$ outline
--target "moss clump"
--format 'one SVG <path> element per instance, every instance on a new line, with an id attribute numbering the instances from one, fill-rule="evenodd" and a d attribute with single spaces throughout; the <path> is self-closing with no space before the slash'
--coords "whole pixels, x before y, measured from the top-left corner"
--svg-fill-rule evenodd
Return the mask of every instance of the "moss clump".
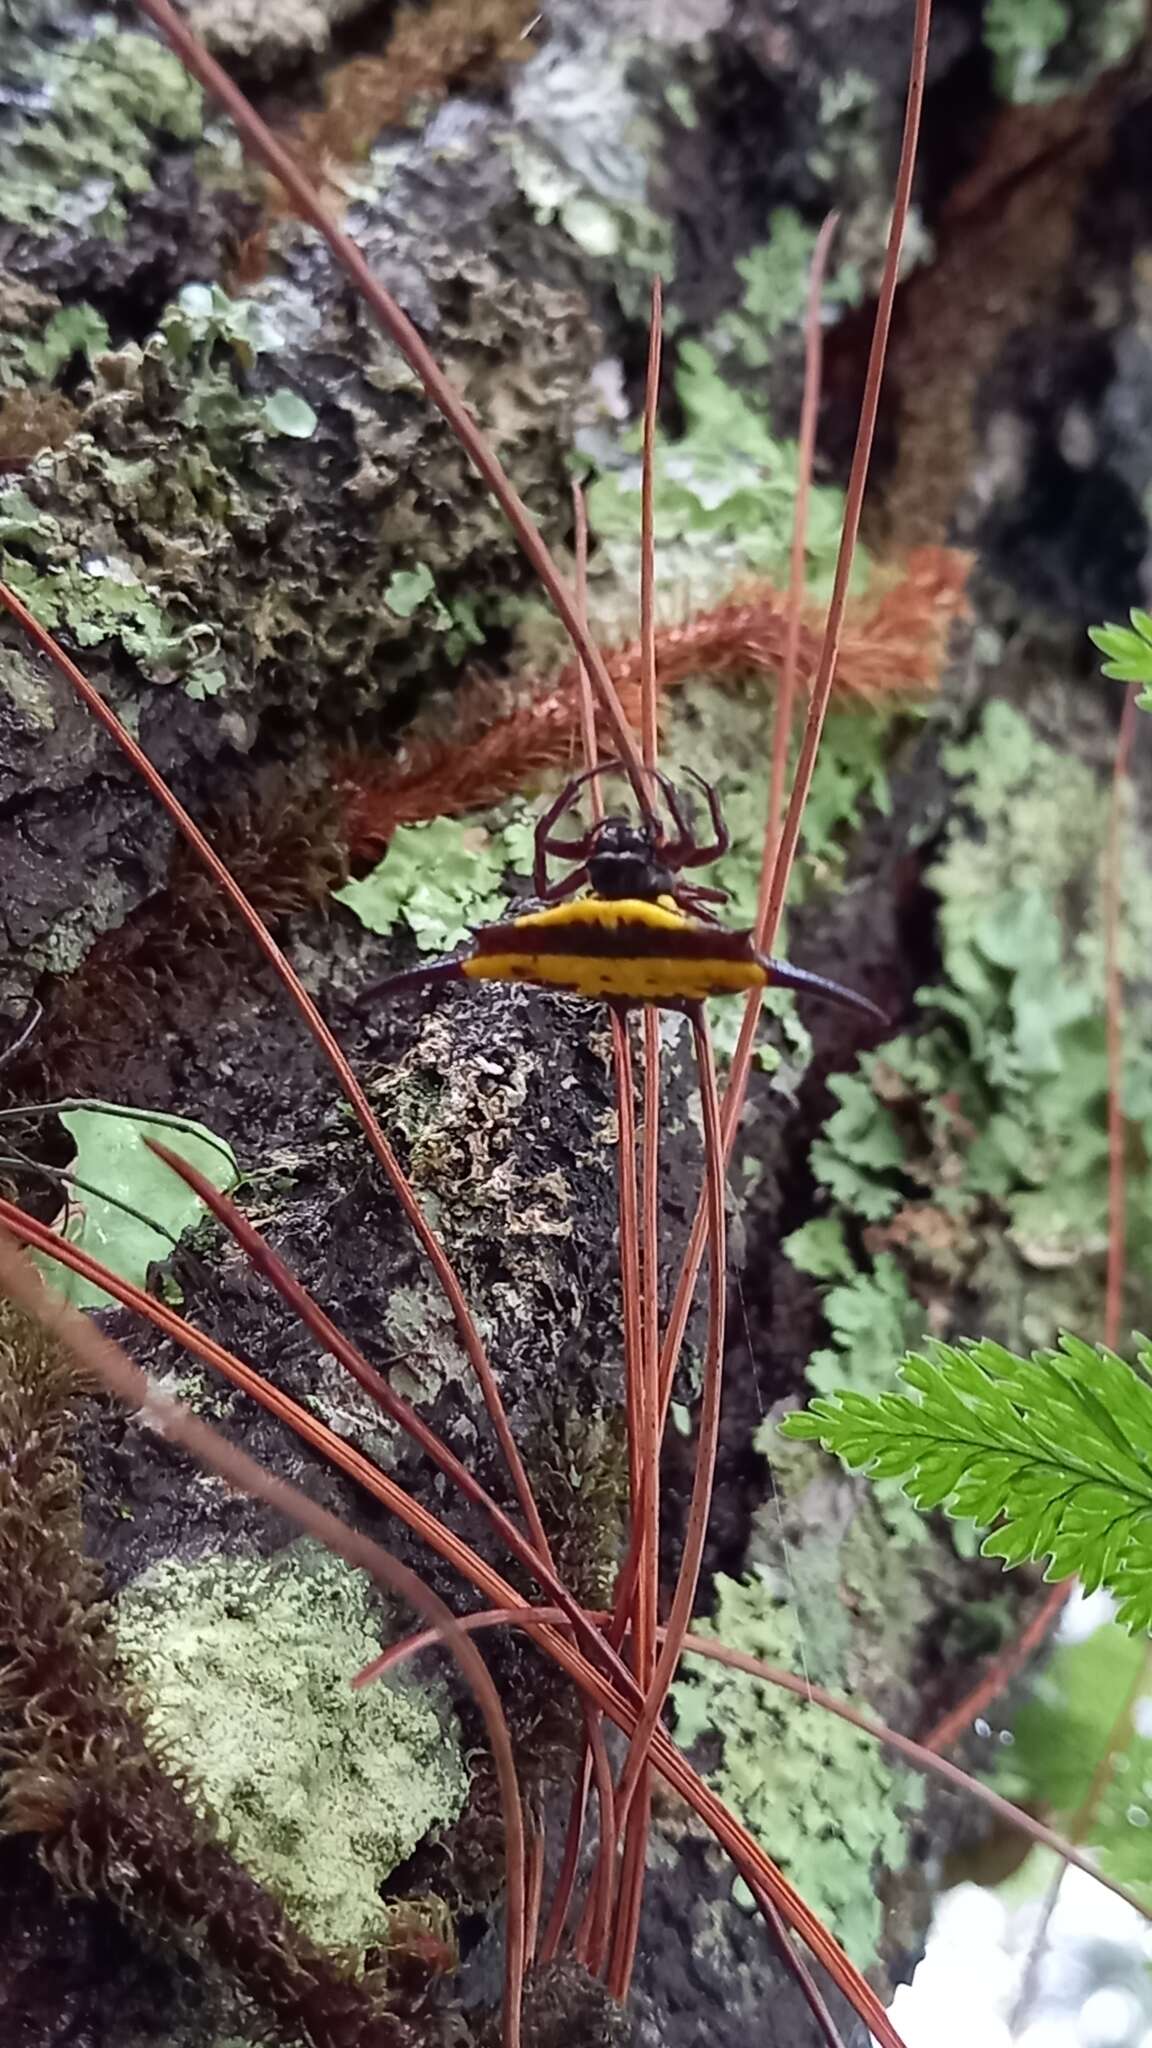
<path id="1" fill-rule="evenodd" d="M 432 1827 L 456 1817 L 467 1790 L 462 1762 L 443 1724 L 427 1700 L 384 1684 L 354 1696 L 348 1681 L 380 1648 L 368 1584 L 340 1562 L 303 1544 L 273 1563 L 238 1559 L 155 1566 L 131 1587 L 120 1602 L 117 1627 L 121 1653 L 146 1693 L 163 1742 L 197 1778 L 230 1827 L 239 1858 L 325 1943 L 367 1947 L 387 1930 L 377 1886 Z"/>

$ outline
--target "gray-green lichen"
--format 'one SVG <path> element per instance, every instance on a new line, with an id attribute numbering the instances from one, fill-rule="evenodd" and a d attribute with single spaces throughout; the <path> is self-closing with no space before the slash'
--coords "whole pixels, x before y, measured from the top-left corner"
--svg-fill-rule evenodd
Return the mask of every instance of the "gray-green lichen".
<path id="1" fill-rule="evenodd" d="M 843 1215 L 870 1224 L 873 1255 L 892 1252 L 919 1270 L 929 1288 L 975 1287 L 991 1333 L 1015 1345 L 1051 1343 L 1059 1327 L 1089 1327 L 1098 1313 L 1101 1263 L 1108 1236 L 1107 1058 L 1104 1007 L 1103 875 L 1110 799 L 1106 781 L 1082 758 L 1045 738 L 1018 711 L 999 701 L 991 703 L 973 737 L 946 750 L 945 763 L 959 781 L 953 820 L 929 879 L 939 898 L 942 973 L 939 985 L 920 991 L 926 1028 L 894 1039 L 834 1085 L 841 1103 L 813 1151 L 814 1168 Z M 1130 861 L 1121 936 L 1121 965 L 1133 988 L 1144 984 L 1152 951 L 1152 912 Z M 1132 1124 L 1149 1135 L 1152 1064 L 1139 1033 L 1131 1033 L 1126 1052 L 1125 1098 Z M 1134 1159 L 1128 1194 L 1134 1288 L 1152 1237 L 1152 1178 Z"/>
<path id="2" fill-rule="evenodd" d="M 171 1562 L 156 1566 L 130 1586 L 119 1604 L 117 1631 L 122 1656 L 147 1696 L 158 1735 L 173 1758 L 191 1772 L 230 1831 L 237 1855 L 318 1941 L 366 1947 L 386 1932 L 377 1886 L 429 1831 L 454 1819 L 463 1804 L 467 1779 L 458 1746 L 443 1716 L 424 1696 L 386 1682 L 354 1695 L 348 1681 L 380 1648 L 371 1590 L 360 1574 L 303 1543 L 273 1562 L 216 1558 L 189 1565 Z"/>
<path id="3" fill-rule="evenodd" d="M 704 1737 L 721 1738 L 721 1760 L 710 1781 L 772 1855 L 814 1910 L 824 1918 L 856 1961 L 867 1966 L 876 1956 L 884 1918 L 876 1882 L 881 1869 L 899 1870 L 905 1859 L 908 1816 L 920 1805 L 920 1786 L 909 1774 L 891 1766 L 875 1742 L 848 1724 L 764 1682 L 707 1660 L 692 1658 L 689 1674 L 674 1689 L 677 1741 L 686 1746 Z M 840 1690 L 849 1629 L 846 1609 L 833 1588 L 824 1600 L 805 1582 L 802 1596 L 766 1567 L 755 1567 L 741 1580 L 716 1576 L 712 1617 L 700 1631 L 726 1644 Z"/>
<path id="4" fill-rule="evenodd" d="M 190 26 L 215 52 L 270 73 L 287 62 L 320 55 L 329 47 L 334 31 L 357 10 L 360 0 L 192 0 L 186 11 Z"/>
<path id="5" fill-rule="evenodd" d="M 85 33 L 57 42 L 47 7 L 26 1 L 5 33 L 5 74 L 16 87 L 7 104 L 21 108 L 0 126 L 0 176 L 6 226 L 40 237 L 57 236 L 62 230 L 113 239 L 124 234 L 130 201 L 149 189 L 156 152 L 165 140 L 191 144 L 201 136 L 203 121 L 202 92 L 175 56 L 152 36 L 122 29 L 110 13 L 88 17 Z"/>
<path id="6" fill-rule="evenodd" d="M 482 584 L 513 548 L 503 520 L 407 370 L 354 312 L 295 228 L 280 229 L 284 274 L 236 300 L 209 283 L 187 285 L 144 342 L 97 350 L 91 332 L 57 337 L 50 314 L 6 334 L 7 375 L 24 380 L 85 350 L 91 360 L 74 430 L 0 490 L 0 540 L 5 574 L 40 616 L 133 677 L 182 682 L 194 697 L 221 697 L 233 740 L 244 738 L 243 717 L 270 696 L 335 718 L 389 694 L 420 661 L 457 659 L 480 629 L 469 585 Z M 472 293 L 466 338 L 438 337 L 468 400 L 485 413 L 504 454 L 527 451 L 516 480 L 529 497 L 545 476 L 557 486 L 564 422 L 591 356 L 573 296 L 505 277 L 493 258 L 448 253 L 430 233 L 421 253 L 432 279 Z M 516 397 L 489 392 L 490 364 L 521 361 Z M 377 262 L 396 242 L 390 225 L 369 219 L 360 232 Z M 436 517 L 443 502 L 454 504 L 451 523 Z"/>

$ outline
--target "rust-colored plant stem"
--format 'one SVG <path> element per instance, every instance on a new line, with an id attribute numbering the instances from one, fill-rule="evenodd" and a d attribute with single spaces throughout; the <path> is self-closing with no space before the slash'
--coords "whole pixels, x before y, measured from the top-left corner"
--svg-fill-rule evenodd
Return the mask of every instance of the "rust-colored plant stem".
<path id="1" fill-rule="evenodd" d="M 52 1230 L 0 1197 L 0 1224 L 19 1242 L 52 1257 L 137 1312 L 248 1393 L 392 1511 L 500 1611 L 520 1606 L 513 1587 L 436 1516 L 431 1515 L 361 1454 L 301 1406 L 166 1307 L 115 1274 Z M 656 1768 L 713 1832 L 747 1882 L 765 1887 L 788 1926 L 798 1932 L 884 2048 L 906 2048 L 877 1997 L 815 1914 L 754 1839 L 694 1771 L 664 1731 L 657 1726 L 650 1751 Z M 611 1668 L 620 1690 L 552 1625 L 526 1622 L 529 1634 L 590 1700 L 630 1737 L 642 1706 L 629 1670 L 614 1660 Z M 531 1566 L 539 1577 L 540 1560 L 534 1558 Z"/>

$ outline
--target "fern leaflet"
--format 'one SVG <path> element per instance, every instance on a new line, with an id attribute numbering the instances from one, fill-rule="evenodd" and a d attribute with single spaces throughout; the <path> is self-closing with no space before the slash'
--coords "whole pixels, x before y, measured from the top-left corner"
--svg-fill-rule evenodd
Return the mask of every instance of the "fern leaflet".
<path id="1" fill-rule="evenodd" d="M 1130 628 L 1113 623 L 1100 627 L 1089 628 L 1089 637 L 1100 652 L 1108 658 L 1102 663 L 1102 673 L 1109 678 L 1146 685 L 1137 700 L 1141 708 L 1152 711 L 1152 616 L 1137 607 L 1130 611 Z"/>
<path id="2" fill-rule="evenodd" d="M 1046 1577 L 1055 1580 L 1077 1573 L 1089 1591 L 1105 1585 L 1118 1601 L 1118 1619 L 1128 1628 L 1152 1629 L 1152 1384 L 1115 1354 L 1064 1334 L 1057 1349 L 1022 1358 L 988 1340 L 955 1347 L 936 1342 L 904 1358 L 899 1374 L 911 1392 L 869 1396 L 846 1390 L 815 1401 L 780 1425 L 787 1437 L 818 1440 L 850 1467 L 897 1481 L 919 1509 L 936 1508 L 991 1529 L 981 1548 L 1009 1566 L 1046 1558 Z M 1140 1365 L 1152 1365 L 1152 1349 L 1144 1350 Z"/>

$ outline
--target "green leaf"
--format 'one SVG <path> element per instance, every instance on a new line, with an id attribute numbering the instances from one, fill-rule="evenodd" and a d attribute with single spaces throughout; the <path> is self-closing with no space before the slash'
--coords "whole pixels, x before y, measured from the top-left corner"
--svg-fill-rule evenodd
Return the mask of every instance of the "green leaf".
<path id="1" fill-rule="evenodd" d="M 1101 668 L 1105 676 L 1127 682 L 1152 684 L 1152 615 L 1138 608 L 1130 610 L 1131 629 L 1111 623 L 1088 629 L 1088 636 L 1098 650 L 1107 657 Z"/>
<path id="2" fill-rule="evenodd" d="M 1152 1737 L 1148 1715 L 1152 1676 L 1148 1666 L 1149 1648 L 1116 1623 L 1107 1623 L 1082 1640 L 1057 1645 L 1030 1687 L 1029 1695 L 1014 1718 L 1012 1745 L 1001 1752 L 991 1779 L 995 1790 L 1045 1816 L 1064 1833 L 1077 1815 L 1088 1830 L 1083 1842 L 1109 1877 L 1134 1886 L 1147 1898 L 1152 1894 L 1152 1859 L 1149 1855 L 1149 1796 L 1152 1791 Z M 1085 1805 L 1101 1760 L 1112 1746 L 1112 1768 L 1086 1811 Z M 1135 1692 L 1135 1704 L 1128 1718 L 1117 1727 L 1117 1717 Z"/>
<path id="3" fill-rule="evenodd" d="M 818 1400 L 780 1425 L 785 1437 L 817 1440 L 851 1468 L 897 1481 L 919 1507 L 938 1507 L 990 1530 L 981 1548 L 1009 1566 L 1046 1559 L 1049 1579 L 1078 1574 L 1088 1589 L 1106 1585 L 1120 1601 L 1120 1617 L 1127 1627 L 1152 1627 L 1152 1384 L 1115 1354 L 1065 1334 L 1058 1349 L 1022 1358 L 989 1341 L 956 1347 L 939 1343 L 905 1357 L 899 1371 L 908 1393 L 869 1395 L 846 1390 Z M 1144 1350 L 1141 1365 L 1152 1365 L 1152 1350 Z"/>
<path id="4" fill-rule="evenodd" d="M 205 1213 L 196 1195 L 144 1145 L 143 1138 L 158 1131 L 148 1115 L 88 1109 L 61 1112 L 60 1120 L 77 1146 L 72 1171 L 87 1187 L 75 1197 L 66 1230 L 69 1240 L 100 1260 L 120 1277 L 142 1287 L 150 1264 L 169 1255 L 175 1241 Z M 162 1133 L 164 1142 L 224 1191 L 234 1185 L 239 1173 L 231 1148 L 205 1127 L 190 1121 L 175 1130 L 167 1118 Z M 41 1266 L 61 1293 L 79 1308 L 112 1306 L 112 1297 L 46 1257 Z"/>
<path id="5" fill-rule="evenodd" d="M 315 431 L 318 423 L 316 413 L 307 401 L 287 387 L 281 387 L 264 398 L 261 410 L 263 426 L 271 433 L 298 439 L 308 439 Z"/>

